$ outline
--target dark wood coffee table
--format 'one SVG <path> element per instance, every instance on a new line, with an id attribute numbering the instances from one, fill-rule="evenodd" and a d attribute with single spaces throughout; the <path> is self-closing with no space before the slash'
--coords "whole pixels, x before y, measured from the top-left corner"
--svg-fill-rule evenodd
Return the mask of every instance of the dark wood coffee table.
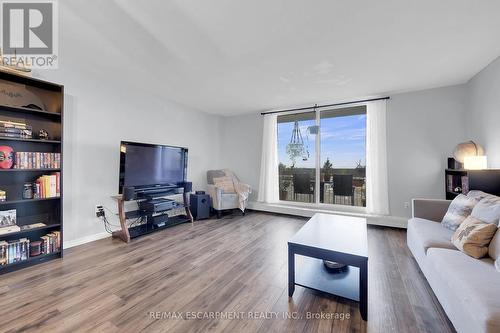
<path id="1" fill-rule="evenodd" d="M 364 218 L 325 214 L 315 214 L 288 242 L 288 251 L 289 297 L 292 297 L 296 285 L 324 292 L 359 302 L 362 319 L 367 320 L 368 284 L 368 260 L 366 219 Z M 323 265 L 323 260 L 333 261 L 349 265 L 345 271 L 337 273 L 329 273 Z M 295 269 L 296 263 L 297 254 L 297 273 Z"/>

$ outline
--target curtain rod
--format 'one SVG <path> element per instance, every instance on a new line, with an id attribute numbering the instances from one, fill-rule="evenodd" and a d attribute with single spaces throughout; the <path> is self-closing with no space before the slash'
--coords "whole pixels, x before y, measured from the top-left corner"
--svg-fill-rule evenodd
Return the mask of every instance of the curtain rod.
<path id="1" fill-rule="evenodd" d="M 288 112 L 294 111 L 311 110 L 309 109 L 321 108 L 338 106 L 368 102 L 382 100 L 387 100 L 391 97 L 387 96 L 385 97 L 384 97 L 369 99 L 355 101 L 323 105 L 316 105 L 308 107 L 297 108 L 272 111 L 262 112 L 261 115 L 272 114 Z"/>

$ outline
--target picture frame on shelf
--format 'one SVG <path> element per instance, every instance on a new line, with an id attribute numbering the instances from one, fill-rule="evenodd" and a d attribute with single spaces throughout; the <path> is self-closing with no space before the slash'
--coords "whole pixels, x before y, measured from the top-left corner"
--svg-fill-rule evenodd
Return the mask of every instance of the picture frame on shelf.
<path id="1" fill-rule="evenodd" d="M 0 228 L 7 227 L 11 227 L 17 225 L 17 213 L 16 209 L 12 209 L 8 210 L 0 211 Z"/>

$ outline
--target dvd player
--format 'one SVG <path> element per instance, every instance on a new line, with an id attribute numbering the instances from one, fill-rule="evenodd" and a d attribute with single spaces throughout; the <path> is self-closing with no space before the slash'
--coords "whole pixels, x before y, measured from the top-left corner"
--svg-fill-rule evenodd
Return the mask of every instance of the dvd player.
<path id="1" fill-rule="evenodd" d="M 140 210 L 145 211 L 145 212 L 150 214 L 162 212 L 170 210 L 176 208 L 180 206 L 180 204 L 173 200 L 164 198 L 157 198 L 159 199 L 148 200 L 139 202 L 139 206 Z"/>

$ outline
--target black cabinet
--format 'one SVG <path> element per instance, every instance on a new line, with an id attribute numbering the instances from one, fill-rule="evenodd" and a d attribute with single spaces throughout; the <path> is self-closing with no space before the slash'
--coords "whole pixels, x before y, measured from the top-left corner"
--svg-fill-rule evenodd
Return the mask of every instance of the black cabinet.
<path id="1" fill-rule="evenodd" d="M 500 169 L 471 170 L 456 169 L 445 169 L 445 187 L 446 199 L 451 200 L 461 193 L 466 194 L 471 190 L 480 190 L 492 194 L 500 196 Z"/>

